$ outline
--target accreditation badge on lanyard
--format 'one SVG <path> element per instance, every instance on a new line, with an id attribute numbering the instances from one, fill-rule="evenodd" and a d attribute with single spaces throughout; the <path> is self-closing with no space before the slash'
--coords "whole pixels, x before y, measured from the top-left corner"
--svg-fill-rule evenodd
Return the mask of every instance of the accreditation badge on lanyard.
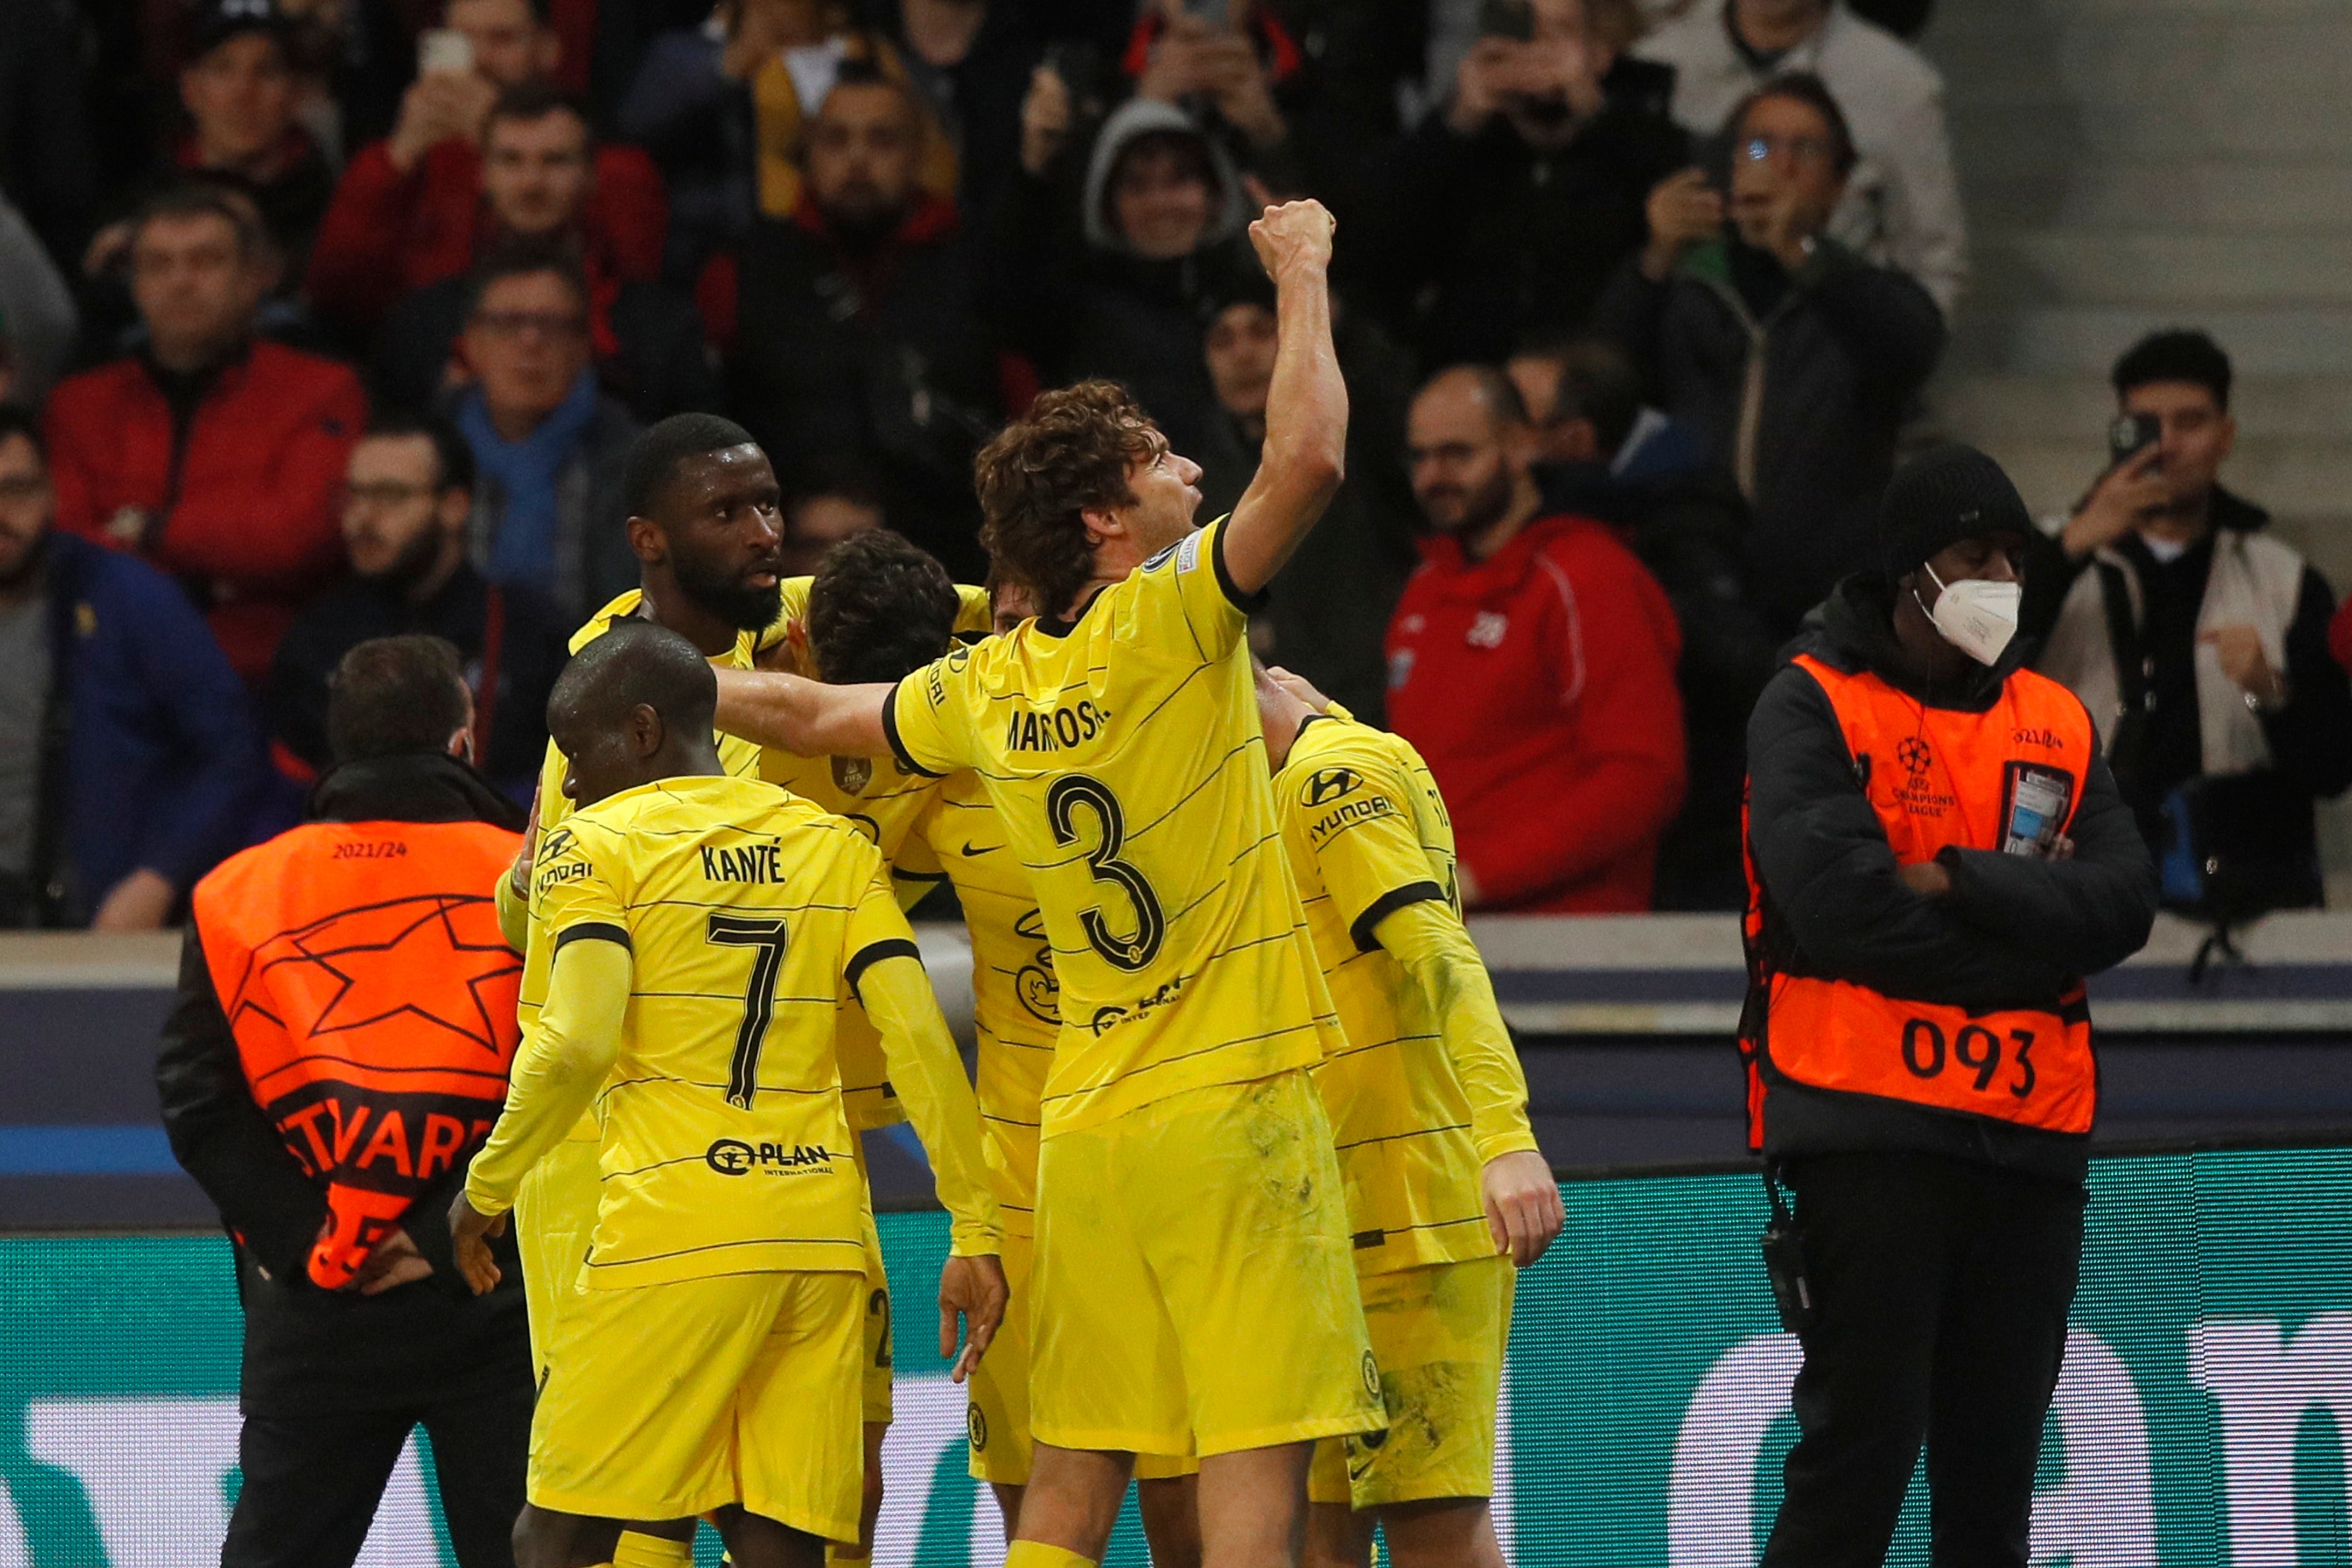
<path id="1" fill-rule="evenodd" d="M 2011 763 L 2007 769 L 2001 849 L 2006 854 L 2042 858 L 2050 853 L 2068 819 L 2074 787 L 2073 776 L 2063 771 L 2024 763 Z"/>

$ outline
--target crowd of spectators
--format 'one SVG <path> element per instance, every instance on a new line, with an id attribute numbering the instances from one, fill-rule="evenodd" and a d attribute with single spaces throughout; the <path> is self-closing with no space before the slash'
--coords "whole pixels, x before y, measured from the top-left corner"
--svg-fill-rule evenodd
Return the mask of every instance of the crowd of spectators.
<path id="1" fill-rule="evenodd" d="M 1870 562 L 1876 508 L 1966 277 L 1966 244 L 1937 74 L 1904 39 L 1927 11 L 1916 0 L 16 0 L 0 9 L 0 921 L 136 927 L 174 918 L 192 879 L 221 854 L 294 817 L 323 766 L 326 677 L 359 640 L 424 630 L 457 645 L 477 695 L 473 760 L 502 788 L 527 793 L 567 631 L 635 577 L 617 476 L 635 432 L 670 413 L 728 412 L 755 432 L 783 479 L 794 566 L 858 531 L 895 528 L 969 579 L 982 574 L 971 454 L 1041 387 L 1100 374 L 1125 382 L 1202 472 L 1205 516 L 1232 506 L 1257 462 L 1275 337 L 1273 293 L 1242 232 L 1264 202 L 1311 193 L 1339 216 L 1338 345 L 1353 405 L 1347 480 L 1320 529 L 1272 587 L 1255 646 L 1421 746 L 1454 806 L 1472 908 L 1609 911 L 1737 906 L 1744 721 L 1781 645 L 1839 578 Z M 2329 590 L 2212 478 L 2227 448 L 2227 384 L 2173 348 L 2117 382 L 2126 410 L 2159 414 L 2162 456 L 2108 475 L 2042 552 L 2053 667 L 2114 711 L 2145 706 L 2135 802 L 2153 836 L 2199 810 L 2194 778 L 2250 768 L 2324 795 L 2352 776 L 2341 673 L 2325 656 Z M 2143 679 L 2107 633 L 2118 594 L 2148 647 Z"/>

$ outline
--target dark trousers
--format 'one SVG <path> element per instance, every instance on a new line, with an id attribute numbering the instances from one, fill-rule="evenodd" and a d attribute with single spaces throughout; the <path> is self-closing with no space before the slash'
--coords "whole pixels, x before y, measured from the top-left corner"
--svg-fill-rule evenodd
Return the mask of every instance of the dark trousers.
<path id="1" fill-rule="evenodd" d="M 520 1378 L 471 1397 L 392 1411 L 299 1416 L 247 1415 L 239 1440 L 243 1481 L 223 1550 L 223 1568 L 349 1568 L 363 1544 L 389 1477 L 413 1428 L 421 1424 L 428 1435 L 445 1520 L 460 1568 L 514 1568 L 510 1534 L 522 1505 L 533 1388 Z"/>
<path id="2" fill-rule="evenodd" d="M 1785 1463 L 1786 1495 L 1763 1559 L 1764 1568 L 1880 1568 L 1925 1441 L 1935 1568 L 2027 1568 L 2032 1492 L 2042 1434 L 2063 1353 L 2067 1317 L 2078 1279 L 2084 1195 L 2081 1189 L 1937 1155 L 1820 1155 L 1790 1163 L 1788 1173 L 1816 1310 L 1792 1401 L 1802 1436 Z"/>

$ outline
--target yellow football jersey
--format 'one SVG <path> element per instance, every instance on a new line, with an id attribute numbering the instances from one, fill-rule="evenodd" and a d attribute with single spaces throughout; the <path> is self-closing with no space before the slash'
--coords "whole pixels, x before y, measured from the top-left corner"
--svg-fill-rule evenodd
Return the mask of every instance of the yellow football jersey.
<path id="1" fill-rule="evenodd" d="M 889 869 L 903 907 L 910 908 L 943 879 L 940 866 L 913 827 L 933 798 L 939 781 L 887 759 L 841 757 L 805 758 L 778 749 L 759 752 L 758 775 L 856 825 L 876 844 Z M 906 1114 L 887 1079 L 878 1036 L 861 1010 L 854 1007 L 845 1022 L 840 1044 L 845 1093 L 853 1126 L 864 1130 L 902 1122 Z M 762 666 L 817 678 L 802 634 L 814 578 L 798 576 L 782 582 L 778 620 L 757 639 Z M 992 624 L 987 590 L 960 585 L 957 632 L 986 632 Z"/>
<path id="2" fill-rule="evenodd" d="M 1316 949 L 1347 1037 L 1347 1045 L 1317 1070 L 1340 1158 L 1360 1274 L 1494 1256 L 1484 1213 L 1483 1159 L 1474 1132 L 1475 1109 L 1444 1039 L 1444 1026 L 1411 974 L 1372 933 L 1388 914 L 1416 901 L 1434 900 L 1459 915 L 1454 834 L 1439 791 L 1423 759 L 1404 739 L 1364 726 L 1335 708 L 1334 716 L 1307 720 L 1274 782 L 1274 794 Z M 1516 1058 L 1507 1070 L 1517 1082 L 1518 1104 L 1489 1119 L 1486 1132 L 1504 1123 L 1531 1149 Z M 1487 1049 L 1510 1053 L 1499 1016 L 1477 1035 Z"/>
<path id="3" fill-rule="evenodd" d="M 1041 1101 L 1060 1025 L 1059 994 L 1053 953 L 1027 873 L 1009 845 L 978 775 L 964 770 L 946 780 L 916 831 L 944 868 L 959 897 L 971 941 L 978 1055 L 975 1086 L 982 1117 L 983 1154 L 1007 1235 L 1033 1237 Z"/>
<path id="4" fill-rule="evenodd" d="M 836 1019 L 867 963 L 916 951 L 877 853 L 855 828 L 761 782 L 714 777 L 669 779 L 616 795 L 574 815 L 541 840 L 531 879 L 534 918 L 553 950 L 578 937 L 622 941 L 631 952 L 631 992 L 618 1058 L 594 1102 L 602 1141 L 598 1219 L 580 1279 L 583 1289 L 617 1288 L 767 1268 L 864 1271 L 867 1196 L 855 1161 L 835 1053 Z"/>
<path id="5" fill-rule="evenodd" d="M 528 921 L 517 1005 L 519 1021 L 526 1034 L 536 1023 L 549 989 L 553 951 L 534 918 Z M 562 792 L 567 765 L 565 758 L 551 739 L 546 748 L 537 792 L 536 821 L 542 837 L 572 815 L 572 804 Z M 596 612 L 570 639 L 567 651 L 575 654 L 607 630 L 614 620 L 636 616 L 643 597 L 640 590 L 625 591 Z M 715 736 L 721 764 L 731 776 L 755 776 L 761 750 L 751 742 L 720 732 Z M 744 632 L 732 651 L 710 660 L 717 667 L 733 668 L 751 668 L 756 635 Z M 583 1118 L 572 1133 L 572 1139 L 593 1142 L 598 1134 L 593 1118 Z"/>
<path id="6" fill-rule="evenodd" d="M 537 823 L 542 837 L 571 816 L 572 805 L 562 789 L 568 763 L 551 740 L 546 749 L 538 787 Z M 526 952 L 518 1004 L 519 1018 L 527 1031 L 534 1022 L 546 996 L 552 951 L 534 928 Z M 574 654 L 607 631 L 614 620 L 636 616 L 643 599 L 640 590 L 624 592 L 595 613 L 570 639 L 568 652 Z M 754 743 L 720 732 L 715 735 L 721 764 L 733 777 L 756 776 L 761 751 Z M 755 634 L 744 633 L 733 650 L 710 661 L 721 668 L 751 668 Z"/>
<path id="7" fill-rule="evenodd" d="M 1221 521 L 1194 532 L 1097 595 L 1071 626 L 1035 622 L 950 654 L 899 683 L 884 713 L 898 760 L 933 774 L 975 769 L 1037 894 L 1061 991 L 1062 1027 L 1042 1105 L 1042 1136 L 1095 1124 L 1171 1094 L 1308 1067 L 1342 1045 L 1279 841 L 1245 641 L 1245 606 L 1223 567 Z"/>

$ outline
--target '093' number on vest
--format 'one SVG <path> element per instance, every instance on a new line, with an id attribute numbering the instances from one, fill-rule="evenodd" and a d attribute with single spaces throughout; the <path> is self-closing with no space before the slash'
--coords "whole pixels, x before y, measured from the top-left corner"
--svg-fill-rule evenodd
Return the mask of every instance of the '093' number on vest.
<path id="1" fill-rule="evenodd" d="M 1066 846 L 1079 842 L 1075 813 L 1082 805 L 1097 818 L 1100 839 L 1085 856 L 1093 879 L 1119 887 L 1133 907 L 1137 923 L 1131 937 L 1114 934 L 1098 904 L 1081 910 L 1079 919 L 1091 945 L 1108 963 L 1129 973 L 1148 968 L 1157 955 L 1166 936 L 1166 919 L 1155 892 L 1139 868 L 1119 858 L 1127 833 L 1121 805 L 1108 786 L 1088 775 L 1070 774 L 1056 780 L 1045 797 L 1048 825 L 1056 844 Z"/>
<path id="2" fill-rule="evenodd" d="M 1974 1089 L 1982 1093 L 1991 1089 L 2002 1065 L 2005 1043 L 2000 1036 L 1979 1025 L 1963 1026 L 1948 1043 L 1941 1026 L 1931 1019 L 1914 1017 L 1904 1023 L 1901 1047 L 1906 1067 L 1914 1076 L 1927 1080 L 1942 1075 L 1948 1060 L 1974 1075 Z M 2011 1063 L 2015 1071 L 2005 1084 L 2009 1093 L 2021 1100 L 2031 1096 L 2038 1079 L 2029 1054 L 2036 1037 L 2032 1030 L 2011 1029 L 2007 1039 L 2017 1047 Z"/>

